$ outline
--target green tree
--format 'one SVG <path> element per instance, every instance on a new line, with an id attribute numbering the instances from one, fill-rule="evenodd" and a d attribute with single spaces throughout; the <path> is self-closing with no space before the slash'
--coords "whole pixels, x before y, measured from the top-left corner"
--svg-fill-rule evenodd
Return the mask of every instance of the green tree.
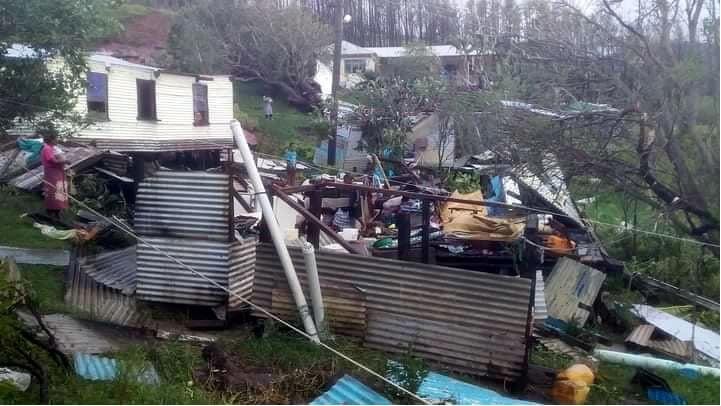
<path id="1" fill-rule="evenodd" d="M 231 72 L 238 80 L 246 81 L 259 80 L 285 94 L 289 102 L 298 106 L 308 108 L 320 102 L 320 88 L 314 81 L 317 57 L 332 42 L 329 28 L 306 10 L 298 7 L 277 8 L 264 2 L 230 2 L 226 0 L 202 0 L 183 10 L 177 17 L 172 29 L 169 44 L 169 55 L 171 63 L 178 69 L 203 73 Z"/>
<path id="2" fill-rule="evenodd" d="M 112 16 L 111 9 L 118 6 L 120 2 L 113 0 L 57 0 L 53 1 L 39 0 L 0 0 L 0 136 L 14 126 L 18 119 L 32 121 L 40 118 L 46 120 L 67 119 L 74 104 L 75 93 L 83 87 L 83 74 L 86 69 L 85 52 L 94 41 L 116 31 L 119 26 Z M 25 47 L 22 51 L 26 58 L 13 57 L 17 50 L 10 49 L 15 43 Z M 65 62 L 62 69 L 47 63 L 54 58 Z"/>

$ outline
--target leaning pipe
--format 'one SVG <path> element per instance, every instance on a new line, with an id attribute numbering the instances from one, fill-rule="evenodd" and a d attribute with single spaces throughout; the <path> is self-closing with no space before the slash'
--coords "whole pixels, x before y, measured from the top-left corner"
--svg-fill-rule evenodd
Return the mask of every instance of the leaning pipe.
<path id="1" fill-rule="evenodd" d="M 321 290 L 315 254 L 314 248 L 312 244 L 308 242 L 303 242 L 303 250 L 306 272 L 311 298 L 314 319 L 318 330 L 322 333 L 325 329 L 325 324 L 324 305 Z"/>
<path id="2" fill-rule="evenodd" d="M 286 277 L 305 330 L 313 342 L 318 343 L 319 338 L 297 275 L 276 218 L 269 199 L 259 174 L 252 154 L 244 136 L 243 130 L 238 120 L 233 120 L 230 124 L 235 143 L 241 154 L 245 168 L 249 176 L 262 211 L 263 216 L 271 236 Z"/>
<path id="3" fill-rule="evenodd" d="M 716 377 L 721 376 L 719 369 L 710 367 L 693 364 L 683 364 L 678 362 L 646 356 L 605 350 L 596 349 L 593 354 L 598 358 L 607 362 L 643 368 L 669 370 L 681 370 L 685 369 L 692 370 L 705 375 L 712 375 Z"/>

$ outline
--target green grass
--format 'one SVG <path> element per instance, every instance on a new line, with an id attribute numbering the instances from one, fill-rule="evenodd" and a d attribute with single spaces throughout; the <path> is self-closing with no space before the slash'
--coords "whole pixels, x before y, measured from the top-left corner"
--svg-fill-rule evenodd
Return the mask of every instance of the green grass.
<path id="1" fill-rule="evenodd" d="M 39 303 L 40 311 L 45 314 L 60 312 L 65 312 L 67 308 L 64 303 L 64 293 L 63 268 L 54 266 L 42 265 L 36 265 L 18 264 L 22 277 L 30 283 Z"/>
<path id="2" fill-rule="evenodd" d="M 259 134 L 259 140 L 258 151 L 266 153 L 281 156 L 288 146 L 290 142 L 294 142 L 299 155 L 299 159 L 312 161 L 313 154 L 317 143 L 317 127 L 311 113 L 303 113 L 287 103 L 282 95 L 270 95 L 273 99 L 273 120 L 264 119 L 262 96 L 266 94 L 263 83 L 257 82 L 235 82 L 234 84 L 235 104 L 235 116 L 245 127 L 255 131 Z"/>
<path id="3" fill-rule="evenodd" d="M 0 245 L 28 248 L 36 248 L 61 249 L 65 248 L 65 242 L 48 238 L 41 234 L 39 230 L 33 227 L 33 223 L 31 219 L 19 217 L 25 213 L 43 211 L 43 202 L 40 196 L 15 190 L 8 187 L 3 187 L 0 191 Z"/>

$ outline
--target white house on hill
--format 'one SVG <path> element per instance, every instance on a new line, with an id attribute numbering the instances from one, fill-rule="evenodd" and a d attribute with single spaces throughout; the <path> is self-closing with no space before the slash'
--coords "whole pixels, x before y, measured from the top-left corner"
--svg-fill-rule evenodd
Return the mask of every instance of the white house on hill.
<path id="1" fill-rule="evenodd" d="M 88 56 L 87 87 L 77 98 L 75 112 L 88 118 L 93 124 L 78 130 L 72 141 L 91 144 L 101 149 L 110 149 L 122 152 L 152 152 L 214 150 L 232 148 L 233 142 L 228 123 L 233 119 L 233 87 L 229 75 L 201 75 L 173 72 L 160 68 L 132 63 L 107 55 L 96 53 Z M 26 47 L 15 45 L 7 51 L 7 56 L 19 58 L 38 58 L 37 52 Z M 58 69 L 62 69 L 62 60 L 53 60 L 46 62 Z M 17 129 L 22 132 L 22 125 Z"/>
<path id="2" fill-rule="evenodd" d="M 172 151 L 228 148 L 232 146 L 232 136 L 229 130 L 229 123 L 233 118 L 233 92 L 232 83 L 227 75 L 206 76 L 172 72 L 153 67 L 131 63 L 111 56 L 96 54 L 88 58 L 87 91 L 77 99 L 76 110 L 92 119 L 96 123 L 78 132 L 76 141 L 92 142 L 100 148 L 121 151 Z"/>

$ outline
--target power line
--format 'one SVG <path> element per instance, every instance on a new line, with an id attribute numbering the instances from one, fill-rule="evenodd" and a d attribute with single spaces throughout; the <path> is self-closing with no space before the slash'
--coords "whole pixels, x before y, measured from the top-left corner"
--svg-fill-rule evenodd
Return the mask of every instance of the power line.
<path id="1" fill-rule="evenodd" d="M 67 196 L 90 212 L 106 221 L 135 239 L 150 247 L 162 255 L 186 269 L 196 276 L 208 283 L 222 290 L 285 326 L 312 342 L 313 337 L 262 307 L 239 295 L 215 281 L 209 278 L 188 265 L 139 236 L 121 222 L 110 218 L 100 213 L 79 200 L 66 193 Z M 341 358 L 345 360 L 398 389 L 404 393 L 425 404 L 430 404 L 429 402 L 359 362 L 319 340 L 317 344 Z M 55 186 L 41 178 L 42 182 L 55 189 Z"/>

